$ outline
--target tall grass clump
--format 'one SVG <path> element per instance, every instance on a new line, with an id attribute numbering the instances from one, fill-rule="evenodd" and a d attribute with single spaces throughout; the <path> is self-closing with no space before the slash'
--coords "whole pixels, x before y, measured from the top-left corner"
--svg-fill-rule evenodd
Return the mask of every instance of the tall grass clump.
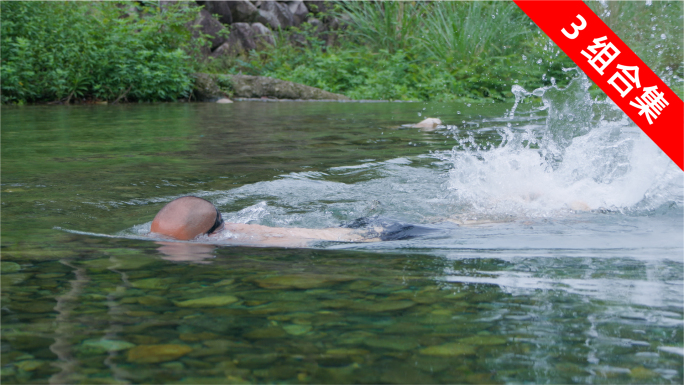
<path id="1" fill-rule="evenodd" d="M 573 64 L 530 20 L 513 2 L 463 2 L 451 1 L 417 2 L 379 1 L 343 3 L 334 14 L 338 18 L 349 20 L 348 36 L 353 43 L 381 56 L 385 50 L 390 55 L 401 50 L 412 65 L 422 68 L 421 75 L 434 77 L 415 83 L 420 86 L 427 84 L 439 87 L 426 95 L 438 100 L 493 98 L 497 100 L 504 100 L 512 96 L 510 89 L 514 83 L 532 87 L 551 84 L 552 79 L 561 84 L 568 80 L 561 69 Z"/>
<path id="2" fill-rule="evenodd" d="M 342 19 L 350 20 L 351 28 L 347 28 L 347 37 L 356 41 L 375 51 L 386 50 L 389 54 L 393 54 L 400 50 L 405 51 L 411 51 L 417 42 L 417 34 L 422 26 L 422 20 L 430 10 L 430 3 L 424 2 L 380 1 L 366 2 L 365 1 L 342 3 L 333 14 Z"/>
<path id="3" fill-rule="evenodd" d="M 503 56 L 519 53 L 533 31 L 527 24 L 527 18 L 514 3 L 460 2 L 447 2 L 435 3 L 425 17 L 424 31 L 420 39 L 424 49 L 438 59 L 452 66 L 459 63 L 471 61 L 473 58 Z"/>
<path id="4" fill-rule="evenodd" d="M 172 100 L 188 95 L 192 86 L 192 63 L 188 57 L 192 36 L 185 24 L 195 18 L 197 10 L 178 3 L 161 9 L 154 3 L 142 4 L 127 2 L 10 2 L 0 2 L 2 17 L 2 103 L 18 103 L 48 101 L 68 102 L 78 99 L 149 101 Z"/>

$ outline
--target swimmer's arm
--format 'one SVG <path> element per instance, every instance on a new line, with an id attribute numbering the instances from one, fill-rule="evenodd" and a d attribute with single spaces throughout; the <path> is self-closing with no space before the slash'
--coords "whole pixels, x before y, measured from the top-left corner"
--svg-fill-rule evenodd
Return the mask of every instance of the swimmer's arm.
<path id="1" fill-rule="evenodd" d="M 295 247 L 300 247 L 305 246 L 312 241 L 329 241 L 352 242 L 368 242 L 379 241 L 379 239 L 373 238 L 366 238 L 358 231 L 353 229 L 343 228 L 310 229 L 302 228 L 281 228 L 258 225 L 226 223 L 224 226 L 228 231 L 253 242 L 274 245 L 289 245 Z"/>

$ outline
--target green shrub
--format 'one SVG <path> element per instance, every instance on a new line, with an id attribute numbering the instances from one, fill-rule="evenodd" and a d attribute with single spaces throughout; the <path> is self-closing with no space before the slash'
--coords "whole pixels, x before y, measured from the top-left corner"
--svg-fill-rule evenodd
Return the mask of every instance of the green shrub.
<path id="1" fill-rule="evenodd" d="M 508 2 L 466 2 L 444 1 L 422 2 L 375 1 L 371 2 L 340 2 L 335 10 L 318 18 L 335 17 L 346 22 L 348 27 L 338 31 L 338 45 L 324 48 L 308 24 L 286 31 L 279 31 L 276 46 L 236 58 L 219 58 L 208 64 L 206 71 L 221 73 L 241 73 L 274 77 L 301 83 L 360 99 L 434 100 L 506 100 L 512 97 L 510 90 L 515 83 L 529 90 L 555 83 L 562 86 L 568 83 L 572 75 L 562 69 L 577 67 L 515 4 Z M 669 80 L 677 93 L 682 90 L 682 2 L 654 2 L 650 7 L 642 3 L 607 2 L 605 6 L 594 2 L 589 3 L 657 73 Z M 303 35 L 308 43 L 304 48 L 289 44 L 291 34 Z"/>
<path id="2" fill-rule="evenodd" d="M 2 103 L 13 102 L 17 103 L 60 100 L 68 101 L 77 98 L 91 98 L 105 100 L 116 100 L 124 97 L 129 100 L 146 101 L 171 100 L 188 95 L 192 85 L 192 64 L 186 52 L 191 48 L 191 32 L 183 25 L 196 17 L 197 10 L 178 3 L 162 10 L 151 3 L 141 7 L 141 16 L 134 10 L 128 11 L 137 3 L 111 2 L 1 2 L 2 20 Z"/>

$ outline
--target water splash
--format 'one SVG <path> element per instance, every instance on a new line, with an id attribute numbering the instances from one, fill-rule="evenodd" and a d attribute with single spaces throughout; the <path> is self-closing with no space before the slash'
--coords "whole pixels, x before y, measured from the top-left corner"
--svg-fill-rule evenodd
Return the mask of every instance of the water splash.
<path id="1" fill-rule="evenodd" d="M 592 100 L 588 91 L 590 83 L 582 73 L 565 88 L 554 86 L 542 88 L 529 92 L 517 85 L 511 90 L 517 98 L 505 125 L 497 128 L 502 141 L 497 145 L 480 145 L 472 136 L 461 140 L 458 146 L 444 156 L 453 163 L 448 186 L 467 214 L 501 219 L 505 217 L 540 217 L 555 216 L 563 212 L 598 210 L 612 210 L 641 213 L 652 211 L 663 205 L 682 207 L 683 176 L 673 162 L 610 101 Z M 526 110 L 529 120 L 515 116 L 524 100 L 540 97 L 543 105 Z M 546 113 L 546 122 L 542 126 L 530 118 L 542 111 Z"/>

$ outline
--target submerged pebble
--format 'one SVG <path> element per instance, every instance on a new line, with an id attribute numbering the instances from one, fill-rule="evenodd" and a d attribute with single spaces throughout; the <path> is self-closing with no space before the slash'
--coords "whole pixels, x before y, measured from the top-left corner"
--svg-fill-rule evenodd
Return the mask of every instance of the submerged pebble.
<path id="1" fill-rule="evenodd" d="M 453 356 L 470 355 L 474 355 L 475 351 L 472 346 L 466 345 L 459 343 L 447 343 L 442 345 L 432 346 L 428 347 L 420 350 L 419 353 L 424 355 L 443 356 Z"/>
<path id="2" fill-rule="evenodd" d="M 174 282 L 176 280 L 172 280 L 163 278 L 147 278 L 131 282 L 132 286 L 136 288 L 143 289 L 161 290 L 168 289 L 170 283 Z"/>
<path id="3" fill-rule="evenodd" d="M 37 369 L 46 363 L 45 361 L 39 360 L 24 360 L 26 361 L 21 361 L 16 363 L 15 366 L 20 369 L 27 372 L 33 371 Z"/>
<path id="4" fill-rule="evenodd" d="M 156 363 L 176 360 L 177 359 L 189 353 L 193 350 L 189 345 L 170 344 L 162 344 L 160 345 L 140 345 L 128 350 L 127 358 L 128 362 L 137 363 Z"/>
<path id="5" fill-rule="evenodd" d="M 239 300 L 237 297 L 229 295 L 225 295 L 223 296 L 212 296 L 176 302 L 175 301 L 175 305 L 179 307 L 190 307 L 194 308 L 209 307 L 216 307 L 228 305 L 236 302 Z"/>
<path id="6" fill-rule="evenodd" d="M 295 324 L 291 325 L 287 325 L 282 328 L 289 334 L 294 335 L 301 335 L 306 333 L 312 330 L 312 327 L 309 325 L 302 325 Z"/>
<path id="7" fill-rule="evenodd" d="M 0 271 L 2 274 L 11 273 L 17 272 L 21 270 L 21 266 L 17 263 L 13 262 L 0 262 Z"/>
<path id="8" fill-rule="evenodd" d="M 459 343 L 466 345 L 473 345 L 477 346 L 490 345 L 501 345 L 506 343 L 507 339 L 504 337 L 491 335 L 485 336 L 476 335 L 459 340 Z"/>

